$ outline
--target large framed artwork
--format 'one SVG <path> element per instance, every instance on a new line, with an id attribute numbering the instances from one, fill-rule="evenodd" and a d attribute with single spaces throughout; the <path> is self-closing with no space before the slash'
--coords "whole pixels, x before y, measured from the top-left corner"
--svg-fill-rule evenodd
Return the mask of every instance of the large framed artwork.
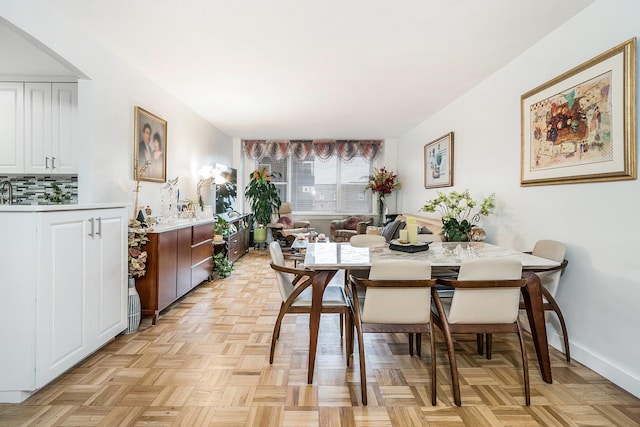
<path id="1" fill-rule="evenodd" d="M 527 186 L 636 179 L 635 147 L 636 143 L 635 82 L 635 60 L 636 40 L 633 38 L 521 96 L 521 186 Z"/>
<path id="2" fill-rule="evenodd" d="M 137 106 L 136 105 L 134 114 L 135 123 L 134 146 L 134 179 L 138 180 L 138 172 L 143 171 L 139 180 L 155 182 L 166 182 L 167 138 L 167 122 L 161 118 Z"/>
<path id="3" fill-rule="evenodd" d="M 451 132 L 429 143 L 424 146 L 424 184 L 425 188 L 433 188 L 453 186 L 453 148 L 454 134 Z"/>

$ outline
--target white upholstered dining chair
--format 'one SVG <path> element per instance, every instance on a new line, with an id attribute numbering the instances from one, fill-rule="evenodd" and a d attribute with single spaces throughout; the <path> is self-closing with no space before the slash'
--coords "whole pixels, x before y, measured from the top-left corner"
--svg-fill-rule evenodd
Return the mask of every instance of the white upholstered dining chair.
<path id="1" fill-rule="evenodd" d="M 527 282 L 522 278 L 522 266 L 520 261 L 506 258 L 495 258 L 493 259 L 475 259 L 461 264 L 457 280 L 440 278 L 437 283 L 455 288 L 452 299 L 440 299 L 437 292 L 433 289 L 434 308 L 433 321 L 444 333 L 450 362 L 454 403 L 460 407 L 461 401 L 457 365 L 452 337 L 452 334 L 459 333 L 488 334 L 505 332 L 518 333 L 522 356 L 525 396 L 527 407 L 530 403 L 528 366 L 524 339 L 518 318 L 520 295 L 520 289 Z"/>
<path id="2" fill-rule="evenodd" d="M 361 387 L 361 396 L 363 405 L 367 405 L 366 371 L 364 333 L 403 333 L 416 334 L 429 333 L 431 346 L 432 404 L 436 404 L 436 374 L 435 343 L 431 318 L 431 288 L 436 282 L 430 279 L 431 268 L 429 263 L 413 260 L 395 260 L 393 261 L 380 261 L 372 264 L 368 280 L 351 275 L 348 284 L 348 296 L 352 305 L 355 326 L 358 339 Z M 366 287 L 367 291 L 364 298 L 359 298 L 358 286 Z"/>
<path id="3" fill-rule="evenodd" d="M 274 327 L 271 344 L 269 362 L 273 364 L 275 344 L 279 336 L 281 326 L 284 315 L 288 313 L 309 314 L 311 310 L 312 294 L 312 284 L 315 273 L 309 269 L 292 268 L 285 265 L 284 255 L 278 242 L 274 241 L 269 244 L 269 248 L 271 259 L 271 267 L 275 272 L 279 291 L 282 298 L 282 303 Z M 349 365 L 352 352 L 353 339 L 351 335 L 353 331 L 353 320 L 351 310 L 342 287 L 336 286 L 327 286 L 324 293 L 322 303 L 322 313 L 336 313 L 341 315 L 340 320 L 345 322 L 346 338 L 346 364 Z"/>

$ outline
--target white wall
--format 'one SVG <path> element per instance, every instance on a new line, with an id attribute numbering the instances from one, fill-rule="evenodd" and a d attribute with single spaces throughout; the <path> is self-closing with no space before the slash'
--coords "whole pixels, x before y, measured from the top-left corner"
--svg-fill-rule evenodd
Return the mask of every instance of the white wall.
<path id="1" fill-rule="evenodd" d="M 530 250 L 537 239 L 549 238 L 565 242 L 568 248 L 569 265 L 558 292 L 557 299 L 566 318 L 574 358 L 640 397 L 640 265 L 638 261 L 640 233 L 637 219 L 640 208 L 640 182 L 636 180 L 613 182 L 520 188 L 520 95 L 632 37 L 640 35 L 640 3 L 634 0 L 599 0 L 566 23 L 488 79 L 400 138 L 398 159 L 402 176 L 416 175 L 413 181 L 405 180 L 400 203 L 404 211 L 416 212 L 426 200 L 436 196 L 436 190 L 424 190 L 422 180 L 422 151 L 424 144 L 450 131 L 455 131 L 455 190 L 469 189 L 478 198 L 496 192 L 497 214 L 483 220 L 489 241 L 521 250 Z M 549 322 L 547 331 L 554 346 L 559 347 L 557 323 Z"/>
<path id="2" fill-rule="evenodd" d="M 59 13 L 47 2 L 37 1 L 3 0 L 0 4 L 0 16 L 42 43 L 84 73 L 90 80 L 80 80 L 79 93 L 80 154 L 79 184 L 80 202 L 133 202 L 134 105 L 140 106 L 168 121 L 167 152 L 167 178 L 180 177 L 179 184 L 181 197 L 196 198 L 197 171 L 202 165 L 219 163 L 232 164 L 232 139 L 189 109 L 80 30 L 75 24 Z M 160 206 L 160 189 L 164 184 L 144 182 L 140 194 L 140 205 L 151 205 L 158 213 Z"/>

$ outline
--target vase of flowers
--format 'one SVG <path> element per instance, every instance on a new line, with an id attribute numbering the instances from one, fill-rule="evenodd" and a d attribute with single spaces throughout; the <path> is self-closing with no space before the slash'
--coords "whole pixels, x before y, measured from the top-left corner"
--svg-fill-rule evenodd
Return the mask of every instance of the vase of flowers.
<path id="1" fill-rule="evenodd" d="M 128 230 L 128 273 L 129 277 L 128 290 L 128 326 L 125 332 L 126 334 L 134 332 L 139 328 L 141 317 L 141 307 L 140 298 L 135 285 L 135 278 L 144 276 L 146 273 L 147 252 L 142 249 L 144 245 L 148 240 L 147 234 L 150 229 L 143 227 L 137 219 L 130 219 Z"/>
<path id="2" fill-rule="evenodd" d="M 248 199 L 256 224 L 265 226 L 270 223 L 272 215 L 277 212 L 281 204 L 281 200 L 279 195 L 279 191 L 273 181 L 275 175 L 263 168 L 252 172 L 249 177 L 250 181 L 245 188 L 245 197 Z"/>
<path id="3" fill-rule="evenodd" d="M 371 188 L 372 193 L 377 196 L 378 214 L 378 220 L 377 225 L 380 226 L 384 223 L 384 215 L 386 208 L 386 201 L 385 197 L 393 192 L 401 188 L 401 184 L 397 178 L 397 174 L 388 170 L 383 166 L 380 169 L 374 168 L 373 174 L 369 176 L 369 180 L 365 187 L 365 191 Z"/>
<path id="4" fill-rule="evenodd" d="M 495 193 L 483 199 L 479 204 L 469 195 L 469 189 L 463 192 L 459 192 L 453 191 L 447 194 L 438 191 L 438 196 L 434 199 L 427 201 L 421 210 L 425 212 L 437 212 L 441 214 L 443 225 L 443 240 L 448 241 L 466 241 L 470 240 L 472 230 L 477 227 L 478 222 L 482 216 L 488 216 L 492 211 L 495 206 Z"/>

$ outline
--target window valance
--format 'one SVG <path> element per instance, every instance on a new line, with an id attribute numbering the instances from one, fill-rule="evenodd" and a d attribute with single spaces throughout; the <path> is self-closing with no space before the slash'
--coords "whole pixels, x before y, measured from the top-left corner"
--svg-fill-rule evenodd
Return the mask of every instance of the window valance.
<path id="1" fill-rule="evenodd" d="M 328 140 L 243 140 L 242 143 L 244 151 L 248 158 L 254 161 L 261 161 L 263 157 L 268 156 L 272 159 L 278 161 L 283 161 L 289 154 L 295 161 L 305 161 L 313 153 L 321 160 L 327 160 L 336 155 L 342 162 L 349 162 L 358 154 L 364 158 L 367 162 L 371 162 L 376 159 L 380 152 L 382 145 L 382 140 Z"/>

